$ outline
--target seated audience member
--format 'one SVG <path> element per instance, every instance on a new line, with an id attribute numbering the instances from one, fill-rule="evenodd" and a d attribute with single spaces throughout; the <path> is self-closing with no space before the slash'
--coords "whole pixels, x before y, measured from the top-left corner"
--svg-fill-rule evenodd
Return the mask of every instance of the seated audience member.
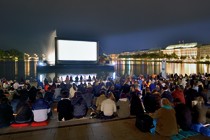
<path id="1" fill-rule="evenodd" d="M 44 89 L 44 85 L 42 81 L 41 82 L 39 78 L 37 81 L 37 89 L 39 87 L 43 89 Z"/>
<path id="2" fill-rule="evenodd" d="M 53 96 L 54 100 L 59 101 L 61 97 L 61 90 L 60 85 L 57 85 L 54 91 L 55 91 L 54 94 L 54 98 Z"/>
<path id="3" fill-rule="evenodd" d="M 10 125 L 13 120 L 14 120 L 12 107 L 9 103 L 8 97 L 7 99 L 5 96 L 1 96 L 0 99 L 0 128 L 6 127 Z"/>
<path id="4" fill-rule="evenodd" d="M 159 109 L 161 106 L 160 107 L 161 96 L 159 91 L 158 93 L 158 88 L 156 88 L 156 89 L 152 91 L 153 97 L 154 95 L 155 101 L 154 100 L 155 104 L 154 102 L 155 105 L 155 109 L 154 107 L 155 111 Z"/>
<path id="5" fill-rule="evenodd" d="M 111 97 L 112 94 L 111 93 L 107 93 L 106 95 L 107 99 L 106 98 L 103 102 L 102 100 L 101 107 L 101 111 L 102 111 L 104 116 L 108 118 L 112 118 L 116 115 L 113 113 L 117 113 L 115 112 L 117 111 L 115 102 L 112 100 L 112 95 Z"/>
<path id="6" fill-rule="evenodd" d="M 21 94 L 20 95 L 20 101 L 17 105 L 16 107 L 15 118 L 15 123 L 22 123 L 31 122 L 33 117 L 33 115 L 32 111 L 28 102 L 28 95 L 23 93 Z"/>
<path id="7" fill-rule="evenodd" d="M 187 83 L 184 91 L 185 98 L 186 104 L 191 110 L 192 108 L 192 101 L 196 99 L 197 96 L 198 98 L 198 92 L 194 89 L 192 88 L 190 84 Z"/>
<path id="8" fill-rule="evenodd" d="M 88 108 L 92 107 L 93 103 L 93 98 L 92 89 L 93 88 L 89 87 L 87 88 L 86 88 L 82 95 L 82 96 L 86 103 Z"/>
<path id="9" fill-rule="evenodd" d="M 148 86 L 147 88 L 146 86 L 146 90 L 145 95 L 143 99 L 143 103 L 145 108 L 145 111 L 149 113 L 154 113 L 156 110 L 156 105 L 155 98 L 154 94 L 151 93 Z"/>
<path id="10" fill-rule="evenodd" d="M 156 131 L 159 135 L 166 136 L 170 136 L 178 134 L 178 129 L 176 120 L 175 111 L 172 107 L 170 101 L 166 98 L 162 98 L 161 101 L 161 108 L 156 111 L 155 113 L 149 115 L 154 119 L 157 119 L 156 130 Z"/>
<path id="11" fill-rule="evenodd" d="M 13 112 L 16 112 L 16 109 L 17 105 L 20 101 L 20 93 L 18 92 L 15 94 L 14 94 L 13 98 L 10 103 L 11 103 L 12 109 L 13 107 Z M 22 90 L 19 91 L 22 92 Z"/>
<path id="12" fill-rule="evenodd" d="M 192 104 L 193 104 L 192 107 L 193 105 L 192 110 L 192 117 L 193 123 L 198 123 L 205 124 L 206 122 L 206 116 L 208 108 L 206 107 L 204 102 L 203 97 L 200 96 L 196 98 L 197 99 L 193 101 Z"/>
<path id="13" fill-rule="evenodd" d="M 63 121 L 69 120 L 73 118 L 73 107 L 69 98 L 68 97 L 68 91 L 64 91 L 61 93 L 61 97 L 62 97 L 60 101 L 59 101 L 57 105 L 58 119 L 60 121 L 65 120 Z"/>
<path id="14" fill-rule="evenodd" d="M 102 100 L 103 102 L 106 98 L 105 93 L 106 91 L 105 90 L 101 90 L 100 92 L 100 96 L 96 98 L 96 108 L 97 106 L 96 111 L 99 112 L 100 112 L 101 108 L 101 106 Z"/>
<path id="15" fill-rule="evenodd" d="M 38 92 L 36 96 L 36 99 L 33 105 L 32 106 L 32 110 L 34 117 L 34 121 L 36 122 L 40 122 L 45 121 L 47 120 L 49 116 L 48 114 L 49 114 L 51 110 L 49 105 L 48 102 L 45 101 L 43 97 L 43 94 L 40 92 Z"/>
<path id="16" fill-rule="evenodd" d="M 117 114 L 119 118 L 126 118 L 130 116 L 130 102 L 126 96 L 125 92 L 124 94 L 123 92 L 120 96 L 120 98 L 117 103 Z"/>
<path id="17" fill-rule="evenodd" d="M 136 92 L 134 87 L 132 85 L 131 87 L 131 92 L 130 107 L 130 114 L 133 115 L 138 116 L 142 116 L 144 113 L 144 108 L 142 104 L 143 104 L 138 93 L 139 92 Z"/>
<path id="18" fill-rule="evenodd" d="M 192 117 L 190 108 L 188 107 L 184 104 L 177 98 L 178 99 L 174 99 L 174 103 L 175 107 L 174 108 L 176 113 L 176 117 L 177 123 L 181 129 L 185 131 L 190 130 L 192 123 Z"/>
<path id="19" fill-rule="evenodd" d="M 175 89 L 172 93 L 173 100 L 174 99 L 179 99 L 180 102 L 184 104 L 185 104 L 185 99 L 183 90 L 181 90 L 181 88 L 177 85 L 176 84 Z"/>
<path id="20" fill-rule="evenodd" d="M 169 88 L 166 84 L 163 88 L 163 91 L 161 95 L 161 98 L 166 98 L 171 102 L 169 103 L 173 103 L 173 98 L 170 90 L 169 89 Z"/>
<path id="21" fill-rule="evenodd" d="M 69 90 L 69 98 L 73 98 L 75 94 L 75 93 L 78 89 L 77 85 L 74 83 L 73 83 L 71 88 Z"/>
<path id="22" fill-rule="evenodd" d="M 82 93 L 78 91 L 76 91 L 74 96 L 71 100 L 71 102 L 73 106 L 74 109 L 73 114 L 75 118 L 81 118 L 85 116 L 86 116 L 87 110 L 87 106 L 85 101 L 82 96 Z"/>
<path id="23" fill-rule="evenodd" d="M 25 89 L 24 89 L 20 92 L 24 92 L 28 94 L 29 96 L 29 101 L 32 103 L 34 103 L 35 99 L 36 101 L 36 96 L 37 90 L 35 86 L 32 86 L 29 91 Z"/>
<path id="24" fill-rule="evenodd" d="M 52 87 L 50 86 L 49 86 L 46 91 L 44 95 L 44 99 L 47 103 L 48 101 L 48 103 L 51 107 L 53 103 L 53 97 L 54 95 L 52 91 Z"/>

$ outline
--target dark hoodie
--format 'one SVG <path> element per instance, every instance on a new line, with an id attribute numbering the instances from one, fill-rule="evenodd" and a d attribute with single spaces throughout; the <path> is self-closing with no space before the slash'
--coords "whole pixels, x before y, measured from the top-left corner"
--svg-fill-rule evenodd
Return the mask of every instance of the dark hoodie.
<path id="1" fill-rule="evenodd" d="M 79 118 L 84 117 L 86 115 L 87 111 L 87 106 L 85 101 L 82 96 L 81 92 L 76 92 L 75 95 L 71 100 L 71 102 L 74 108 L 74 112 L 73 113 L 74 117 Z"/>

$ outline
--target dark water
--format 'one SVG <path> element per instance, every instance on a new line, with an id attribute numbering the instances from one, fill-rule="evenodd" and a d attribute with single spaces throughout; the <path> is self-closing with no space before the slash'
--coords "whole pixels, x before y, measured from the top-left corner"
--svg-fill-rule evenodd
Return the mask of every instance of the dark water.
<path id="1" fill-rule="evenodd" d="M 73 70 L 75 71 L 69 70 L 65 70 L 65 73 L 61 70 L 56 72 L 45 73 L 39 72 L 38 73 L 36 68 L 37 62 L 35 61 L 0 61 L 0 78 L 4 77 L 8 80 L 20 80 L 21 78 L 31 80 L 39 78 L 40 80 L 46 77 L 53 79 L 55 77 L 62 77 L 63 79 L 67 76 L 65 75 L 70 75 L 74 77 L 83 75 L 82 76 L 87 78 L 90 74 L 91 77 L 95 76 L 100 77 L 105 77 L 110 76 L 114 78 L 116 75 L 121 76 L 126 74 L 129 75 L 135 75 L 144 74 L 142 75 L 151 74 L 159 74 L 161 71 L 162 63 L 160 62 L 154 62 L 132 61 L 120 61 L 116 62 L 115 69 L 114 71 L 103 71 L 95 69 L 96 70 L 87 70 L 83 69 L 82 71 L 78 70 Z M 173 63 L 166 63 L 166 73 L 188 74 L 201 72 L 199 73 L 210 73 L 210 66 L 209 64 L 205 64 Z"/>

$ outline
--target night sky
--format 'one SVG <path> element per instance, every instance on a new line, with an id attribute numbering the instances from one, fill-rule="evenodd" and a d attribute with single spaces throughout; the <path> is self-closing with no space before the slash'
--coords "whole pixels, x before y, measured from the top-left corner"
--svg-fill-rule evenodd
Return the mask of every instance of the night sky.
<path id="1" fill-rule="evenodd" d="M 175 44 L 180 41 L 189 42 L 197 42 L 203 44 L 210 44 L 210 0 L 178 0 L 174 1 L 168 0 L 129 0 L 103 0 L 26 0 L 0 0 L 0 49 L 16 49 L 28 53 L 44 53 L 50 48 L 54 47 L 48 42 L 53 40 L 52 39 L 55 29 L 58 36 L 56 37 L 70 39 L 83 40 L 98 41 L 99 43 L 100 51 L 108 54 L 113 53 L 118 53 L 126 51 L 131 51 L 154 48 L 162 48 L 168 45 Z"/>

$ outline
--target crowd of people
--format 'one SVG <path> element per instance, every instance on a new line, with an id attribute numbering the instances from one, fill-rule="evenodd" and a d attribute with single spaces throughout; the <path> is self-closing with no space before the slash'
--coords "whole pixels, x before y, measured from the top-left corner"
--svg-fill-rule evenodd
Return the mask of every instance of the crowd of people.
<path id="1" fill-rule="evenodd" d="M 103 79 L 96 77 L 85 79 L 81 78 L 73 79 L 67 75 L 65 79 L 54 78 L 51 84 L 47 78 L 43 81 L 37 80 L 36 85 L 32 85 L 29 80 L 20 82 L 16 81 L 9 81 L 3 78 L 1 79 L 0 86 L 0 127 L 4 127 L 9 126 L 13 123 L 43 122 L 53 117 L 53 106 L 56 102 L 56 108 L 58 115 L 58 121 L 64 121 L 76 118 L 81 118 L 88 115 L 92 118 L 105 119 L 111 119 L 115 117 L 124 118 L 128 117 L 132 115 L 138 117 L 142 117 L 145 113 L 157 120 L 156 129 L 157 133 L 164 136 L 169 136 L 177 134 L 179 129 L 187 130 L 191 129 L 192 124 L 206 124 L 209 113 L 208 109 L 209 101 L 207 94 L 210 86 L 210 76 L 207 74 L 199 74 L 183 75 L 171 74 L 164 78 L 159 75 L 141 75 L 137 76 L 131 75 L 127 75 L 113 79 L 109 77 Z M 91 110 L 90 114 L 87 113 Z"/>

